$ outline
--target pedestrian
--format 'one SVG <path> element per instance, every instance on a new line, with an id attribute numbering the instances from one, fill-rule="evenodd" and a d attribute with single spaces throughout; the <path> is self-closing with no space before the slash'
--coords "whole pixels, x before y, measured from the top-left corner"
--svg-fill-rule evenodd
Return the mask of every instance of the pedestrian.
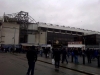
<path id="1" fill-rule="evenodd" d="M 52 48 L 51 57 L 54 58 L 54 50 L 56 49 Z"/>
<path id="2" fill-rule="evenodd" d="M 59 48 L 55 48 L 54 51 L 53 55 L 54 54 L 55 66 L 55 71 L 59 71 L 59 67 L 60 61 L 61 50 Z"/>
<path id="3" fill-rule="evenodd" d="M 75 47 L 74 52 L 75 64 L 78 64 L 78 49 L 76 48 Z"/>
<path id="4" fill-rule="evenodd" d="M 32 46 L 32 48 L 31 46 L 27 52 L 26 56 L 28 61 L 28 65 L 29 67 L 27 73 L 27 75 L 30 75 L 30 71 L 31 73 L 31 75 L 35 75 L 34 74 L 35 63 L 37 60 L 37 49 L 36 51 L 35 46 Z"/>
<path id="5" fill-rule="evenodd" d="M 92 53 L 90 49 L 88 48 L 86 52 L 88 61 L 88 63 L 91 63 L 91 55 Z"/>
<path id="6" fill-rule="evenodd" d="M 62 63 L 66 60 L 67 65 L 68 64 L 67 55 L 67 48 L 63 48 L 61 54 L 62 52 Z"/>
<path id="7" fill-rule="evenodd" d="M 44 49 L 45 58 L 48 58 L 48 54 L 49 50 L 47 47 Z"/>
<path id="8" fill-rule="evenodd" d="M 41 58 L 43 54 L 43 50 L 41 46 L 40 48 L 40 54 Z"/>

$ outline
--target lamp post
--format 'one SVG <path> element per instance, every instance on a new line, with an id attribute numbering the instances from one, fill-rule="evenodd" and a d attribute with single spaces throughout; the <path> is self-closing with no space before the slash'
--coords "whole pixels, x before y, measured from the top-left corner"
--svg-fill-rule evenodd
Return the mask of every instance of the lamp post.
<path id="1" fill-rule="evenodd" d="M 16 34 L 15 36 L 16 32 L 16 28 L 14 27 L 13 26 L 14 32 L 14 38 L 13 36 L 14 42 L 14 52 L 15 50 L 15 38 Z"/>
<path id="2" fill-rule="evenodd" d="M 85 37 L 83 37 L 84 44 L 85 46 Z M 84 47 L 84 49 L 85 49 L 85 48 Z"/>

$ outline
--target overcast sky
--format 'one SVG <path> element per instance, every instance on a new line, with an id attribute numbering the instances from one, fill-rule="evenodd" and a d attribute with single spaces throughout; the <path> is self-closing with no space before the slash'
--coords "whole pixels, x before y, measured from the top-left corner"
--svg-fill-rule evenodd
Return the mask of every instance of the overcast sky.
<path id="1" fill-rule="evenodd" d="M 68 26 L 82 28 L 93 30 L 100 31 L 100 0 L 0 0 L 0 16 L 2 16 L 5 11 L 6 14 L 15 13 L 20 11 L 24 11 L 29 12 L 30 16 L 31 16 L 38 22 L 43 22 L 55 24 Z"/>

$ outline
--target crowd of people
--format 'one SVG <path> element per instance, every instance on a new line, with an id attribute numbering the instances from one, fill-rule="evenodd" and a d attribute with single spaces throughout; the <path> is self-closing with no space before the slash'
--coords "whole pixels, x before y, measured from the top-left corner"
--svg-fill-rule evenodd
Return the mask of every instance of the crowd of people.
<path id="1" fill-rule="evenodd" d="M 29 67 L 27 73 L 27 75 L 29 75 L 29 74 L 31 70 L 31 75 L 34 75 L 34 71 L 35 63 L 37 60 L 37 56 L 40 55 L 41 57 L 45 56 L 45 58 L 50 58 L 54 59 L 55 63 L 55 70 L 58 71 L 59 71 L 60 60 L 62 64 L 63 64 L 65 60 L 66 64 L 68 64 L 68 59 L 69 57 L 73 57 L 75 65 L 76 64 L 80 63 L 79 62 L 78 58 L 83 56 L 87 57 L 88 64 L 89 63 L 91 63 L 91 59 L 99 58 L 98 57 L 99 54 L 100 56 L 100 50 L 98 49 L 92 49 L 88 48 L 83 50 L 80 48 L 75 48 L 61 47 L 55 47 L 51 49 L 52 48 L 46 47 L 45 48 L 32 46 L 33 47 L 30 47 L 26 50 L 28 51 L 25 51 L 28 62 Z M 7 51 L 11 52 L 14 50 L 12 49 L 8 50 L 10 49 L 0 49 L 3 51 L 7 52 Z M 23 50 L 21 49 L 16 49 L 15 53 L 16 52 L 18 52 L 22 51 L 23 53 Z"/>
<path id="2" fill-rule="evenodd" d="M 55 69 L 58 70 L 59 70 L 59 66 L 60 60 L 62 64 L 65 60 L 68 65 L 68 60 L 67 60 L 70 56 L 73 57 L 75 65 L 76 64 L 80 63 L 79 62 L 78 57 L 83 57 L 83 56 L 87 57 L 88 64 L 89 63 L 91 63 L 91 59 L 99 58 L 98 57 L 99 54 L 100 56 L 100 50 L 98 49 L 94 49 L 88 48 L 83 50 L 80 48 L 69 48 L 65 47 L 65 48 L 58 47 L 56 48 L 52 48 L 50 51 L 50 48 L 41 49 L 40 51 L 40 55 L 43 56 L 43 52 L 46 58 L 50 57 L 47 55 L 50 55 L 51 52 L 51 56 L 53 60 L 54 58 L 55 62 Z"/>

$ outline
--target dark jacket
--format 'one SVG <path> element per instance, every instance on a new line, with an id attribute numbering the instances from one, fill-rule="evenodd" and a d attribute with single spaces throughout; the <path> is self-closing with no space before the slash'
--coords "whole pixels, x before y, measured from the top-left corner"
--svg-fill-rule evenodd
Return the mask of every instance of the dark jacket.
<path id="1" fill-rule="evenodd" d="M 54 57 L 55 61 L 60 61 L 61 50 L 59 49 L 54 49 Z"/>
<path id="2" fill-rule="evenodd" d="M 47 47 L 45 50 L 44 48 L 44 53 L 47 54 L 49 53 L 49 49 Z"/>
<path id="3" fill-rule="evenodd" d="M 91 56 L 92 53 L 90 49 L 89 48 L 86 52 L 86 53 L 88 57 Z"/>
<path id="4" fill-rule="evenodd" d="M 74 50 L 74 55 L 78 55 L 78 50 Z"/>
<path id="5" fill-rule="evenodd" d="M 67 52 L 67 50 L 65 48 L 61 50 L 63 51 L 60 53 L 62 53 L 62 57 L 65 58 L 66 58 Z"/>
<path id="6" fill-rule="evenodd" d="M 36 51 L 34 47 L 32 50 L 32 48 L 28 51 L 27 52 L 26 56 L 28 61 L 37 61 L 37 49 Z"/>

